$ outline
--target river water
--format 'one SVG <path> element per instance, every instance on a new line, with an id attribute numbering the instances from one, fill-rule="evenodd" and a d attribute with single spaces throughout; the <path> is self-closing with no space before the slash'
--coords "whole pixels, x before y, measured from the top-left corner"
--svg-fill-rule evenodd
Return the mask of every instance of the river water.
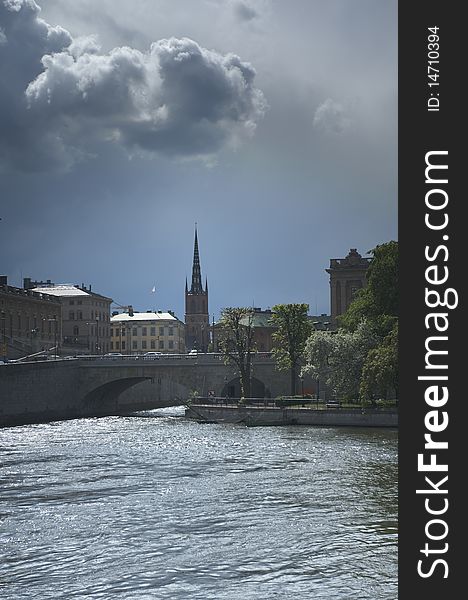
<path id="1" fill-rule="evenodd" d="M 239 425 L 198 424 L 184 419 L 182 408 L 146 412 L 138 416 L 85 419 L 0 429 L 0 597 L 4 600 L 41 599 L 153 599 L 254 600 L 287 599 L 393 600 L 397 599 L 397 431 L 385 429 L 289 427 L 246 427 Z"/>

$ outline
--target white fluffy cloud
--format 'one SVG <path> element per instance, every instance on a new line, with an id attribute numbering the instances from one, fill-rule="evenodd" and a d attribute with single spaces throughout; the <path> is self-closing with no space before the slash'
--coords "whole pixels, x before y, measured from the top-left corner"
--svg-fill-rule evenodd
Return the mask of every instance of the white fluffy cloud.
<path id="1" fill-rule="evenodd" d="M 146 53 L 129 47 L 118 47 L 104 54 L 93 37 L 75 39 L 62 27 L 52 27 L 39 17 L 39 8 L 33 0 L 0 0 L 0 21 L 2 29 L 0 40 L 0 127 L 3 133 L 0 143 L 0 163 L 9 163 L 21 169 L 43 169 L 70 164 L 94 142 L 104 140 L 120 143 L 130 151 L 141 150 L 179 157 L 210 157 L 224 146 L 234 143 L 253 132 L 266 107 L 264 96 L 254 84 L 255 72 L 252 66 L 233 54 L 223 55 L 201 47 L 192 39 L 164 39 L 153 43 Z"/>

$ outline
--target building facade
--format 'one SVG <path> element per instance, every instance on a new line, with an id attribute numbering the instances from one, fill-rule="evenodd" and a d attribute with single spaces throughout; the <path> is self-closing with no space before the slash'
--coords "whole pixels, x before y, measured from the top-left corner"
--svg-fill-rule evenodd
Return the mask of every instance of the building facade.
<path id="1" fill-rule="evenodd" d="M 110 346 L 110 312 L 112 299 L 92 291 L 91 286 L 66 284 L 55 284 L 50 281 L 32 281 L 28 278 L 24 278 L 24 287 L 39 293 L 44 293 L 58 298 L 62 306 L 62 349 L 64 354 L 103 354 L 109 352 Z"/>
<path id="2" fill-rule="evenodd" d="M 330 276 L 330 290 L 331 318 L 332 324 L 335 328 L 337 324 L 337 317 L 345 313 L 352 301 L 355 293 L 360 289 L 366 286 L 367 282 L 366 275 L 371 259 L 363 257 L 353 247 L 345 258 L 330 260 L 330 266 L 326 271 Z"/>
<path id="3" fill-rule="evenodd" d="M 273 335 L 276 329 L 271 320 L 273 314 L 272 310 L 268 308 L 263 310 L 258 307 L 254 307 L 252 315 L 251 324 L 253 331 L 253 341 L 255 348 L 258 352 L 271 352 L 274 346 Z M 314 330 L 319 331 L 330 331 L 331 321 L 330 315 L 322 314 L 317 316 L 307 316 Z M 222 327 L 219 322 L 214 325 L 215 351 L 220 351 L 221 347 L 220 344 L 223 334 Z M 248 325 L 248 320 L 246 317 L 243 324 Z"/>
<path id="4" fill-rule="evenodd" d="M 7 277 L 3 275 L 0 279 L 0 360 L 15 359 L 46 350 L 52 351 L 60 345 L 62 325 L 62 306 L 60 300 L 51 295 L 8 285 Z"/>
<path id="5" fill-rule="evenodd" d="M 111 318 L 111 326 L 110 351 L 119 352 L 126 354 L 136 354 L 152 351 L 164 353 L 173 353 L 177 354 L 185 352 L 185 325 L 171 312 L 156 311 L 158 312 L 139 312 L 114 314 Z"/>
<path id="6" fill-rule="evenodd" d="M 200 263 L 198 244 L 197 230 L 195 230 L 194 250 L 192 272 L 192 280 L 190 290 L 186 279 L 185 288 L 185 344 L 187 351 L 195 349 L 201 352 L 207 352 L 210 339 L 210 330 L 208 306 L 208 284 L 206 278 L 205 287 L 203 290 Z"/>

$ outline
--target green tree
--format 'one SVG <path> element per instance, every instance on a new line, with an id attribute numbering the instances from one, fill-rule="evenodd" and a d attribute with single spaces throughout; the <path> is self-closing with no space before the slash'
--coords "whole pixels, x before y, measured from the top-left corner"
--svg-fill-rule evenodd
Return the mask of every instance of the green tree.
<path id="1" fill-rule="evenodd" d="M 236 364 L 240 380 L 242 398 L 249 398 L 251 395 L 251 386 L 252 356 L 256 350 L 253 338 L 254 331 L 253 326 L 254 310 L 247 308 L 228 308 L 222 309 L 220 321 L 219 346 L 225 358 L 226 363 Z"/>
<path id="2" fill-rule="evenodd" d="M 309 308 L 307 304 L 280 304 L 272 307 L 272 312 L 271 323 L 276 329 L 272 336 L 274 346 L 272 352 L 276 360 L 278 370 L 289 370 L 291 379 L 291 395 L 296 395 L 296 382 L 299 368 L 302 362 L 306 342 L 312 330 L 312 326 L 308 318 L 307 313 Z"/>
<path id="3" fill-rule="evenodd" d="M 355 330 L 363 318 L 372 323 L 376 331 L 382 338 L 389 333 L 398 317 L 398 242 L 391 241 L 384 244 L 376 246 L 371 252 L 373 256 L 367 272 L 367 286 L 360 290 L 344 315 L 339 318 L 339 325 L 349 331 Z"/>
<path id="4" fill-rule="evenodd" d="M 367 274 L 367 286 L 358 293 L 346 312 L 339 319 L 339 325 L 346 331 L 355 332 L 364 318 L 371 327 L 375 336 L 375 344 L 369 351 L 362 367 L 362 375 L 359 387 L 362 400 L 371 400 L 377 396 L 386 397 L 390 394 L 398 394 L 398 259 L 398 244 L 395 240 L 378 246 L 371 251 L 373 255 Z"/>
<path id="5" fill-rule="evenodd" d="M 368 321 L 362 320 L 355 331 L 346 331 L 342 329 L 337 332 L 314 331 L 307 341 L 305 351 L 306 363 L 302 370 L 303 374 L 308 374 L 315 378 L 320 377 L 338 398 L 355 399 L 359 397 L 360 382 L 363 369 L 369 351 L 377 345 L 378 339 L 372 326 Z"/>
<path id="6" fill-rule="evenodd" d="M 361 399 L 373 402 L 376 397 L 385 398 L 392 396 L 398 397 L 398 322 L 396 322 L 391 331 L 376 348 L 370 350 L 366 358 L 362 372 L 360 388 Z"/>

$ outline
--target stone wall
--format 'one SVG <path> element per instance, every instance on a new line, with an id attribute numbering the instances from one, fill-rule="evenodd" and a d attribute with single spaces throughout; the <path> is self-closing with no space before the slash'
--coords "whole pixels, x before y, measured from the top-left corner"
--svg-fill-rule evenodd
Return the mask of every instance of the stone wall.
<path id="1" fill-rule="evenodd" d="M 398 413 L 394 410 L 366 409 L 341 409 L 317 410 L 310 408 L 290 408 L 217 406 L 199 405 L 194 405 L 186 410 L 186 417 L 200 421 L 209 421 L 231 423 L 243 423 L 250 426 L 273 425 L 299 425 L 332 426 L 379 427 L 398 427 Z"/>
<path id="2" fill-rule="evenodd" d="M 234 367 L 225 365 L 221 359 L 201 355 L 195 358 L 182 355 L 178 359 L 174 356 L 159 360 L 151 361 L 130 359 L 108 360 L 102 358 L 93 360 L 77 359 L 0 365 L 0 426 L 74 418 L 86 416 L 99 416 L 124 413 L 185 403 L 195 392 L 202 397 L 212 391 L 219 397 L 227 383 L 237 377 Z M 255 377 L 265 382 L 271 397 L 288 394 L 289 374 L 276 371 L 271 360 L 261 359 L 254 367 Z"/>

